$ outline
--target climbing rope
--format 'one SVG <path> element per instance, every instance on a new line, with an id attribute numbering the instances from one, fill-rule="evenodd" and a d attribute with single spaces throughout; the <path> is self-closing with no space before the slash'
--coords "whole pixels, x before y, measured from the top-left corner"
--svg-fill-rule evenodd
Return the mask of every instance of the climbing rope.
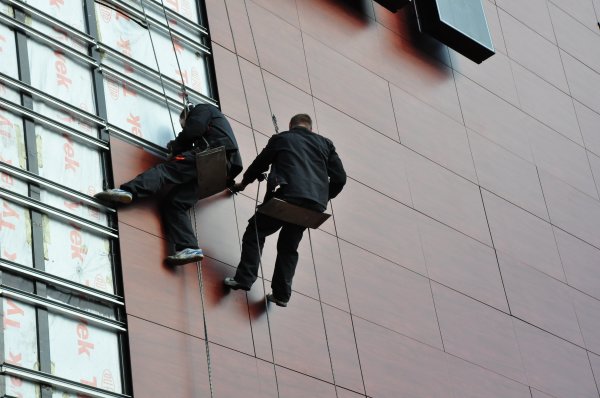
<path id="1" fill-rule="evenodd" d="M 140 2 L 144 18 L 144 22 L 148 30 L 149 37 L 153 52 L 159 77 L 160 83 L 164 98 L 167 109 L 169 113 L 169 118 L 173 133 L 175 138 L 177 135 L 176 131 L 171 115 L 171 110 L 169 104 L 168 99 L 164 85 L 157 54 L 156 48 L 152 37 L 151 26 L 147 18 L 146 10 L 144 4 L 144 0 L 140 0 Z"/>
<path id="2" fill-rule="evenodd" d="M 211 398 L 214 398 L 214 389 L 212 377 L 212 371 L 210 351 L 207 326 L 204 293 L 204 287 L 201 262 L 196 262 L 197 274 L 199 284 L 202 312 L 204 334 L 205 348 L 207 360 L 207 367 L 209 386 Z M 167 107 L 174 136 L 177 137 L 176 130 L 171 115 L 171 110 L 168 101 L 166 92 L 163 81 L 156 50 L 152 36 L 144 5 L 144 0 L 140 0 L 146 25 L 148 26 L 148 31 L 159 75 L 161 86 Z M 188 108 L 188 97 L 181 67 L 177 54 L 173 37 L 166 12 L 165 6 L 162 0 L 161 1 L 161 6 L 165 19 L 170 40 L 173 48 L 173 52 L 175 57 L 181 81 L 182 99 L 184 109 Z M 192 211 L 194 222 L 194 230 L 197 237 L 196 218 L 196 213 Z"/>

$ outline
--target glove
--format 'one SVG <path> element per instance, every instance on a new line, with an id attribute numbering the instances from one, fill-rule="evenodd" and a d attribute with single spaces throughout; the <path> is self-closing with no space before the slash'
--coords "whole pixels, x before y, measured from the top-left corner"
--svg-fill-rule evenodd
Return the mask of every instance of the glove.
<path id="1" fill-rule="evenodd" d="M 174 154 L 173 148 L 174 144 L 174 140 L 171 140 L 166 144 L 167 152 L 168 150 L 167 159 L 171 160 L 169 159 L 173 158 Z"/>
<path id="2" fill-rule="evenodd" d="M 242 191 L 246 188 L 246 184 L 240 183 L 235 183 L 234 185 L 228 188 L 231 193 L 233 194 L 237 194 L 237 193 Z"/>

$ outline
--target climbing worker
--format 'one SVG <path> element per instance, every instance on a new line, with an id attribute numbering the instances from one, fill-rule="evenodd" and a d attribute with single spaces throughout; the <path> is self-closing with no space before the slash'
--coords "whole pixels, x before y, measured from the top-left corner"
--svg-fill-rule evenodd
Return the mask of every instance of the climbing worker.
<path id="1" fill-rule="evenodd" d="M 267 190 L 263 203 L 274 197 L 295 205 L 322 213 L 326 210 L 328 200 L 337 196 L 341 191 L 346 182 L 346 172 L 331 140 L 312 132 L 312 120 L 308 114 L 299 114 L 292 117 L 289 123 L 289 130 L 272 136 L 265 147 L 244 173 L 242 181 L 232 186 L 230 190 L 235 193 L 244 190 L 247 185 L 258 179 L 271 167 L 267 182 Z M 250 220 L 243 236 L 241 259 L 234 277 L 226 277 L 223 284 L 235 290 L 241 289 L 248 291 L 257 278 L 260 258 L 266 237 L 274 233 L 281 228 L 277 244 L 277 256 L 271 285 L 272 293 L 267 295 L 267 300 L 285 308 L 291 296 L 293 278 L 298 260 L 297 248 L 302 238 L 305 227 L 280 220 L 257 211 Z"/>
<path id="2" fill-rule="evenodd" d="M 235 183 L 234 179 L 243 169 L 239 148 L 231 127 L 225 116 L 215 106 L 208 104 L 194 104 L 189 103 L 180 114 L 180 124 L 183 130 L 167 146 L 169 153 L 167 161 L 154 166 L 118 188 L 106 190 L 95 195 L 97 199 L 108 202 L 127 204 L 138 198 L 148 197 L 156 193 L 167 184 L 176 184 L 168 193 L 160 207 L 166 235 L 171 251 L 174 245 L 175 253 L 164 260 L 169 265 L 180 265 L 203 260 L 203 251 L 199 247 L 187 212 L 197 202 L 199 194 L 198 175 L 196 160 L 196 154 L 208 148 L 225 147 L 227 164 L 227 186 L 231 186 Z"/>

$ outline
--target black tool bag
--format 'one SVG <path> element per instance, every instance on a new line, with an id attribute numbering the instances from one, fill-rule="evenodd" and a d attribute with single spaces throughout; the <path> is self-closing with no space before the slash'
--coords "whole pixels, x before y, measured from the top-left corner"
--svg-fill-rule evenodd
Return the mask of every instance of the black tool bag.
<path id="1" fill-rule="evenodd" d="M 302 207 L 285 201 L 278 198 L 271 198 L 265 203 L 258 207 L 257 211 L 261 213 L 280 220 L 293 224 L 309 228 L 315 229 L 317 228 L 330 217 L 330 214 L 320 212 Z"/>
<path id="2" fill-rule="evenodd" d="M 227 188 L 227 157 L 224 145 L 216 148 L 209 148 L 203 151 L 196 152 L 196 163 L 198 179 L 199 193 L 199 200 L 223 191 Z"/>

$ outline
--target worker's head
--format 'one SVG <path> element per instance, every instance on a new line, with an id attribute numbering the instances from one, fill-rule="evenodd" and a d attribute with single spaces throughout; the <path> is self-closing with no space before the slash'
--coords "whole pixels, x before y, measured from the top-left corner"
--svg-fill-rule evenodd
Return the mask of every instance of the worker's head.
<path id="1" fill-rule="evenodd" d="M 182 128 L 184 128 L 186 120 L 194 106 L 191 102 L 187 102 L 180 114 L 179 119 L 181 127 Z"/>
<path id="2" fill-rule="evenodd" d="M 296 127 L 303 127 L 311 131 L 312 131 L 312 121 L 311 117 L 307 114 L 297 114 L 290 119 L 289 125 L 289 129 L 292 129 Z"/>

